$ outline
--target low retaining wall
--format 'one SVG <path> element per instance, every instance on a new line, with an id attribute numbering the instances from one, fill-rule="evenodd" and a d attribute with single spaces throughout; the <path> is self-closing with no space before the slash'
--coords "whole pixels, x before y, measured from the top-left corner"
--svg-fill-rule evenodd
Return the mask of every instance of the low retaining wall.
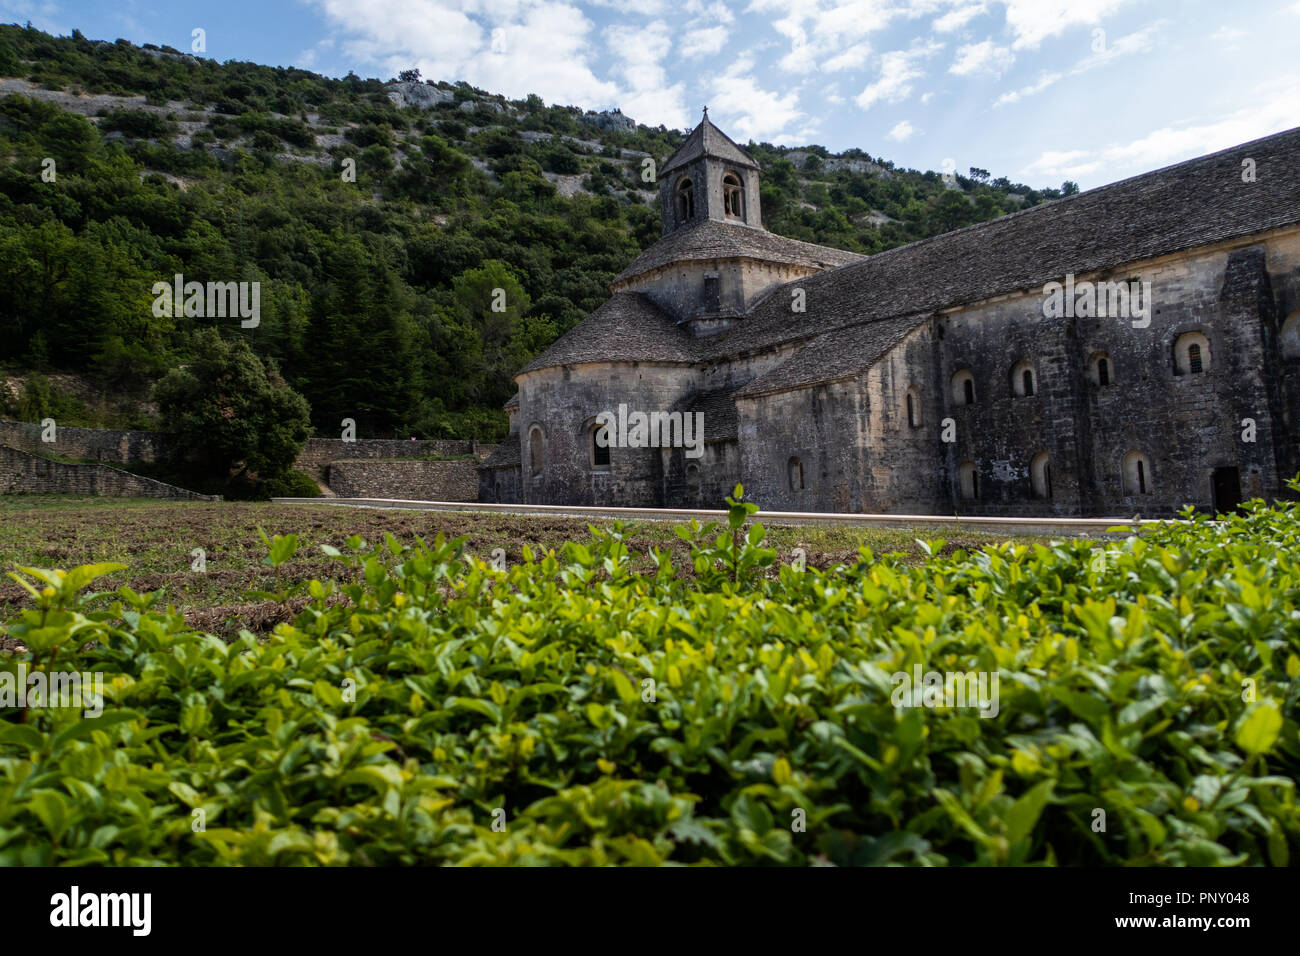
<path id="1" fill-rule="evenodd" d="M 68 464 L 51 460 L 10 447 L 0 446 L 0 494 L 69 494 L 110 497 L 141 497 L 184 500 L 221 501 L 221 497 L 203 495 L 102 464 Z"/>
<path id="2" fill-rule="evenodd" d="M 164 433 L 121 430 L 95 429 L 55 425 L 54 442 L 48 444 L 40 439 L 44 430 L 40 424 L 0 420 L 0 444 L 39 455 L 49 454 L 121 464 L 136 462 L 154 463 L 164 458 L 171 447 L 172 437 Z"/>
<path id="3" fill-rule="evenodd" d="M 370 461 L 333 461 L 328 465 L 327 484 L 339 498 L 368 498 L 463 502 L 475 501 L 478 495 L 477 460 L 443 461 Z"/>
<path id="4" fill-rule="evenodd" d="M 490 444 L 483 444 L 470 440 L 429 440 L 363 439 L 349 442 L 338 439 L 311 438 L 306 444 L 298 456 L 295 466 L 320 481 L 328 481 L 329 468 L 333 462 L 360 459 L 414 459 L 437 456 L 474 455 L 480 460 L 486 458 L 497 446 Z"/>

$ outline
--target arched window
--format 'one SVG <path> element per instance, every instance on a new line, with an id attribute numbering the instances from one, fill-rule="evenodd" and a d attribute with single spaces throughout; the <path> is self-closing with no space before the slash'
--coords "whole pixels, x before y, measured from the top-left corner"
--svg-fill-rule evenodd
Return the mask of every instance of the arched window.
<path id="1" fill-rule="evenodd" d="M 1088 365 L 1089 378 L 1094 385 L 1101 387 L 1109 386 L 1112 381 L 1113 370 L 1111 360 L 1106 352 L 1097 352 L 1090 357 Z"/>
<path id="2" fill-rule="evenodd" d="M 590 452 L 590 463 L 593 470 L 608 470 L 611 462 L 610 439 L 607 428 L 601 424 L 593 424 L 589 426 L 588 433 Z"/>
<path id="3" fill-rule="evenodd" d="M 744 219 L 743 201 L 744 202 L 743 188 L 736 174 L 728 172 L 723 178 L 724 213 L 727 218 Z"/>
<path id="4" fill-rule="evenodd" d="M 1188 332 L 1178 337 L 1175 343 L 1174 352 L 1176 375 L 1202 374 L 1209 371 L 1211 363 L 1211 356 L 1208 339 L 1200 332 Z"/>
<path id="5" fill-rule="evenodd" d="M 953 401 L 959 405 L 973 405 L 975 401 L 975 392 L 973 376 L 969 370 L 961 370 L 954 374 L 952 381 L 952 391 Z"/>
<path id="6" fill-rule="evenodd" d="M 1130 496 L 1151 494 L 1152 480 L 1149 459 L 1140 451 L 1129 451 L 1124 457 L 1122 465 L 1122 472 L 1124 491 L 1125 495 Z"/>
<path id="7" fill-rule="evenodd" d="M 535 426 L 530 430 L 529 441 L 529 451 L 530 473 L 533 478 L 537 478 L 542 475 L 544 468 L 544 437 L 540 427 Z"/>
<path id="8" fill-rule="evenodd" d="M 683 177 L 678 184 L 676 190 L 678 215 L 681 222 L 692 220 L 695 216 L 692 180 L 688 177 Z"/>
<path id="9" fill-rule="evenodd" d="M 1300 358 L 1300 309 L 1292 313 L 1283 323 L 1280 332 L 1280 347 L 1284 358 Z"/>
<path id="10" fill-rule="evenodd" d="M 1011 380 L 1013 394 L 1017 397 L 1032 397 L 1035 393 L 1035 377 L 1032 364 L 1025 359 L 1012 367 Z"/>
<path id="11" fill-rule="evenodd" d="M 798 457 L 791 457 L 788 462 L 788 474 L 790 491 L 799 491 L 804 489 L 804 482 L 803 471 L 801 461 Z"/>
<path id="12" fill-rule="evenodd" d="M 919 389 L 915 386 L 911 386 L 906 389 L 905 404 L 907 421 L 909 428 L 919 428 L 923 424 Z"/>
<path id="13" fill-rule="evenodd" d="M 979 496 L 979 486 L 978 475 L 975 464 L 971 461 L 966 461 L 961 464 L 959 471 L 960 493 L 963 500 L 977 500 Z"/>
<path id="14" fill-rule="evenodd" d="M 1033 493 L 1036 498 L 1048 499 L 1052 497 L 1050 458 L 1048 452 L 1044 451 L 1036 455 L 1032 461 L 1030 468 L 1031 482 Z"/>

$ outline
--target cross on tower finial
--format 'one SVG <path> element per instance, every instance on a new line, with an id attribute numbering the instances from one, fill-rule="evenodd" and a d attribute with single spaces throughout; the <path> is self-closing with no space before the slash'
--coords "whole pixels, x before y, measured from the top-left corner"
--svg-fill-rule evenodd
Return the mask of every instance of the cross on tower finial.
<path id="1" fill-rule="evenodd" d="M 705 118 L 707 118 L 708 112 L 708 107 L 706 104 L 703 108 L 703 114 Z"/>

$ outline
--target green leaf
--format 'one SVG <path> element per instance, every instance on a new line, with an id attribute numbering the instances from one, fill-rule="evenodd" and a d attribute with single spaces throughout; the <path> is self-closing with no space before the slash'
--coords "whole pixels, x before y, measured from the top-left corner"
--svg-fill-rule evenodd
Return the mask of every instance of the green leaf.
<path id="1" fill-rule="evenodd" d="M 1277 740 L 1283 724 L 1281 713 L 1272 702 L 1262 702 L 1250 710 L 1239 723 L 1235 739 L 1238 746 L 1244 751 L 1252 755 L 1260 755 L 1269 751 Z"/>
<path id="2" fill-rule="evenodd" d="M 1008 841 L 1014 846 L 1031 833 L 1048 801 L 1055 785 L 1055 780 L 1044 780 L 1033 787 L 1019 798 L 1005 814 Z"/>

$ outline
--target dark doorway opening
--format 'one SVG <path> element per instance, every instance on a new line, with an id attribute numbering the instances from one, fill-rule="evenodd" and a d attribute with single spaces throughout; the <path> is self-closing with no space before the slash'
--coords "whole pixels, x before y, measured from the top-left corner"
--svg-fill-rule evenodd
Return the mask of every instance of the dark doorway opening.
<path id="1" fill-rule="evenodd" d="M 1234 510 L 1242 503 L 1241 487 L 1239 469 L 1235 467 L 1213 469 L 1212 478 L 1213 504 L 1216 513 L 1225 514 Z"/>

